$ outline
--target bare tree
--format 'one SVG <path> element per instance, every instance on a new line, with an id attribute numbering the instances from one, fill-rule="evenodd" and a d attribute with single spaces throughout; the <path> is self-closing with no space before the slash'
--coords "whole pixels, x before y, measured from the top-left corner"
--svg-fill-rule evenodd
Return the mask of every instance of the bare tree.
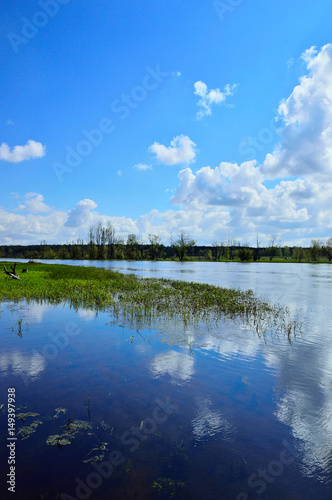
<path id="1" fill-rule="evenodd" d="M 161 241 L 161 238 L 157 235 L 149 234 L 148 237 L 149 237 L 150 247 L 149 249 L 150 255 L 151 260 L 155 260 L 157 256 Z"/>
<path id="2" fill-rule="evenodd" d="M 111 223 L 109 222 L 106 230 L 107 248 L 107 258 L 110 259 L 114 259 L 115 257 L 115 243 L 116 245 L 115 231 Z"/>
<path id="3" fill-rule="evenodd" d="M 259 260 L 260 260 L 260 243 L 261 243 L 259 239 L 259 235 L 257 232 L 256 239 L 256 247 L 253 252 L 253 259 L 255 262 Z"/>
<path id="4" fill-rule="evenodd" d="M 272 261 L 276 254 L 276 252 L 277 244 L 276 246 L 277 235 L 275 234 L 271 235 L 270 235 L 269 241 L 270 241 L 269 251 L 270 257 L 269 255 L 270 261 Z"/>
<path id="5" fill-rule="evenodd" d="M 330 262 L 332 259 L 332 237 L 330 237 L 322 246 L 322 250 L 323 252 L 327 257 Z"/>
<path id="6" fill-rule="evenodd" d="M 188 234 L 185 231 L 181 230 L 178 234 L 176 241 L 173 237 L 170 237 L 170 241 L 171 245 L 174 249 L 176 254 L 180 261 L 183 261 L 185 257 L 188 250 L 196 244 L 195 240 L 192 240 Z"/>
<path id="7" fill-rule="evenodd" d="M 95 240 L 96 242 L 95 232 L 95 228 L 96 227 L 92 226 L 89 228 L 88 239 L 89 239 L 88 246 L 88 253 L 89 259 L 93 260 L 94 259 L 96 258 L 96 247 Z"/>
<path id="8" fill-rule="evenodd" d="M 213 252 L 214 256 L 213 256 L 215 261 L 220 261 L 223 255 L 223 246 L 224 246 L 222 242 L 220 244 L 216 241 L 215 240 L 212 244 L 213 248 L 214 248 Z"/>

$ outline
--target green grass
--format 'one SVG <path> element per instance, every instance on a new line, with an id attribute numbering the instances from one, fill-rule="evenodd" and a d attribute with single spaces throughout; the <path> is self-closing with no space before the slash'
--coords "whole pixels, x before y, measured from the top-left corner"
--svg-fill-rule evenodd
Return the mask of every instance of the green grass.
<path id="1" fill-rule="evenodd" d="M 16 270 L 21 279 L 16 281 L 4 274 L 0 274 L 0 300 L 5 301 L 31 300 L 57 304 L 65 301 L 75 308 L 83 307 L 88 309 L 109 311 L 116 316 L 142 323 L 149 324 L 161 320 L 179 320 L 185 324 L 193 324 L 203 320 L 208 323 L 222 318 L 232 318 L 240 317 L 253 326 L 259 332 L 263 326 L 286 332 L 288 336 L 297 326 L 288 319 L 288 309 L 279 305 L 272 305 L 255 296 L 251 290 L 244 292 L 237 289 L 225 288 L 204 284 L 162 279 L 141 278 L 134 276 L 99 268 L 37 263 L 31 264 L 18 264 Z M 22 274 L 22 267 L 29 269 L 27 273 Z"/>

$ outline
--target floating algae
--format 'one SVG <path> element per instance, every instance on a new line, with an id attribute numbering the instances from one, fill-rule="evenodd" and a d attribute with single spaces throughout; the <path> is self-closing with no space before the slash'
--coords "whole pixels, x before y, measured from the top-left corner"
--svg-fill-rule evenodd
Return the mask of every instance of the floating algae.
<path id="1" fill-rule="evenodd" d="M 95 431 L 91 422 L 83 420 L 72 420 L 71 415 L 69 418 L 64 420 L 64 424 L 54 431 L 60 433 L 49 435 L 46 441 L 46 445 L 51 446 L 56 446 L 61 449 L 65 446 L 70 445 L 78 433 L 82 433 L 89 437 L 96 438 L 97 442 L 83 461 L 83 463 L 88 463 L 99 462 L 104 459 L 108 443 L 106 442 L 100 442 L 96 435 Z M 35 420 L 29 425 L 23 425 L 20 429 L 17 434 L 24 440 L 30 437 L 44 421 L 53 421 L 66 414 L 68 410 L 62 407 L 59 407 L 54 410 L 54 415 L 42 417 L 43 422 L 40 420 Z M 33 418 L 39 416 L 39 413 L 22 411 L 26 406 L 21 408 L 21 412 L 16 414 L 16 417 L 24 423 L 26 419 Z M 114 430 L 104 421 L 99 424 L 101 428 L 108 433 Z M 5 411 L 3 403 L 0 407 L 0 413 Z M 95 429 L 99 429 L 98 425 Z"/>
<path id="2" fill-rule="evenodd" d="M 92 425 L 91 423 L 87 421 L 79 420 L 70 421 L 70 418 L 66 426 L 71 435 L 76 434 L 81 430 L 90 430 L 92 429 Z"/>
<path id="3" fill-rule="evenodd" d="M 31 434 L 32 434 L 37 431 L 35 430 L 39 427 L 38 426 L 43 424 L 40 420 L 36 420 L 29 425 L 31 426 L 24 426 L 18 431 L 17 435 L 19 435 L 19 433 L 22 437 L 22 441 L 29 438 Z"/>
<path id="4" fill-rule="evenodd" d="M 61 448 L 66 445 L 71 444 L 71 441 L 68 440 L 67 437 L 72 437 L 68 434 L 64 434 L 62 435 L 51 435 L 47 438 L 46 443 L 48 445 L 54 446 L 56 445 Z"/>
<path id="5" fill-rule="evenodd" d="M 180 481 L 174 481 L 173 479 L 169 478 L 158 478 L 158 480 L 154 482 L 152 487 L 156 492 L 159 495 L 166 495 L 172 498 L 179 495 L 181 490 L 184 485 L 184 483 Z"/>
<path id="6" fill-rule="evenodd" d="M 88 430 L 92 429 L 91 423 L 81 420 L 77 420 L 71 421 L 71 417 L 67 420 L 67 424 L 64 427 L 68 428 L 66 432 L 60 435 L 50 435 L 47 439 L 45 444 L 53 446 L 57 445 L 60 449 L 63 446 L 71 444 L 71 441 L 77 433 L 81 430 Z M 63 408 L 59 410 L 64 410 Z"/>
<path id="7" fill-rule="evenodd" d="M 16 414 L 16 418 L 18 418 L 24 422 L 25 421 L 27 417 L 36 417 L 40 415 L 37 413 L 28 412 L 26 413 L 20 413 Z"/>
<path id="8" fill-rule="evenodd" d="M 60 414 L 65 414 L 67 411 L 67 409 L 63 408 L 56 408 L 54 411 L 56 412 L 56 416 L 55 414 L 53 418 L 58 418 Z"/>

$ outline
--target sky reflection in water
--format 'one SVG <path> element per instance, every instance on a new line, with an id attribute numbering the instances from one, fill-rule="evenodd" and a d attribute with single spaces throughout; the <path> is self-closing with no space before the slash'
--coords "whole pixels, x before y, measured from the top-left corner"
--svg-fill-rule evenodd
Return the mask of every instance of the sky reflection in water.
<path id="1" fill-rule="evenodd" d="M 91 498 L 170 498 L 172 490 L 182 498 L 209 498 L 324 499 L 332 495 L 332 359 L 330 305 L 331 278 L 321 267 L 312 266 L 295 279 L 293 268 L 279 282 L 279 294 L 292 299 L 291 307 L 300 305 L 306 320 L 302 336 L 290 343 L 284 338 L 259 339 L 255 334 L 229 322 L 223 323 L 211 331 L 188 328 L 186 342 L 166 331 L 114 325 L 108 314 L 80 309 L 76 312 L 66 305 L 56 306 L 36 304 L 3 304 L 1 308 L 0 379 L 4 404 L 8 387 L 16 387 L 19 411 L 38 413 L 42 423 L 29 438 L 18 442 L 17 453 L 19 476 L 17 480 L 18 498 L 37 498 L 49 490 L 49 498 L 56 498 L 56 494 L 65 492 L 75 498 L 76 476 L 84 480 L 93 469 L 91 463 L 81 463 L 98 442 L 107 442 L 109 450 L 119 450 L 126 461 L 92 493 Z M 47 436 L 63 433 L 68 417 L 92 423 L 92 436 L 80 431 L 71 444 L 62 448 L 46 445 Z M 165 401 L 167 397 L 178 408 L 150 434 L 144 434 L 145 422 L 151 420 L 157 399 Z M 263 275 L 247 277 L 248 266 L 239 281 L 258 285 L 256 292 L 264 296 L 275 295 L 271 288 L 278 278 L 269 272 L 265 278 L 265 290 Z M 6 413 L 1 415 L 1 457 L 6 462 L 5 440 L 7 436 Z M 295 291 L 288 288 L 291 281 L 301 283 L 301 304 L 296 300 Z M 163 484 L 165 496 L 160 497 L 154 484 L 162 478 L 174 481 Z M 282 470 L 277 466 L 284 450 L 287 457 L 294 457 Z M 132 452 L 133 442 L 129 443 L 122 437 L 126 432 L 140 443 L 138 449 Z M 130 432 L 142 426 L 144 439 L 134 438 Z M 54 409 L 64 407 L 68 412 L 54 419 Z M 17 321 L 22 318 L 22 339 L 17 334 Z M 262 469 L 266 469 L 270 482 L 259 476 Z M 17 419 L 17 429 L 30 424 Z"/>

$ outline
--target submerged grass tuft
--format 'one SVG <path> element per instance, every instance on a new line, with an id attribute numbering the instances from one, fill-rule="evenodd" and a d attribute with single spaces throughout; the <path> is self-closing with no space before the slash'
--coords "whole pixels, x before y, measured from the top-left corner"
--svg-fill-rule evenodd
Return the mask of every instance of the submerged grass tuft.
<path id="1" fill-rule="evenodd" d="M 109 311 L 117 318 L 125 319 L 140 324 L 152 324 L 156 321 L 181 321 L 184 325 L 195 324 L 202 321 L 210 323 L 223 318 L 241 318 L 260 334 L 267 329 L 285 333 L 289 336 L 291 331 L 295 332 L 298 327 L 296 323 L 290 320 L 287 308 L 279 305 L 272 305 L 254 295 L 251 290 L 243 291 L 232 288 L 224 288 L 206 284 L 163 279 L 142 278 L 105 269 L 54 264 L 34 264 L 23 264 L 30 271 L 21 276 L 21 280 L 13 280 L 4 274 L 0 275 L 0 300 L 18 301 L 22 299 L 58 304 L 62 302 L 68 302 L 76 309 L 82 307 L 95 310 Z"/>

